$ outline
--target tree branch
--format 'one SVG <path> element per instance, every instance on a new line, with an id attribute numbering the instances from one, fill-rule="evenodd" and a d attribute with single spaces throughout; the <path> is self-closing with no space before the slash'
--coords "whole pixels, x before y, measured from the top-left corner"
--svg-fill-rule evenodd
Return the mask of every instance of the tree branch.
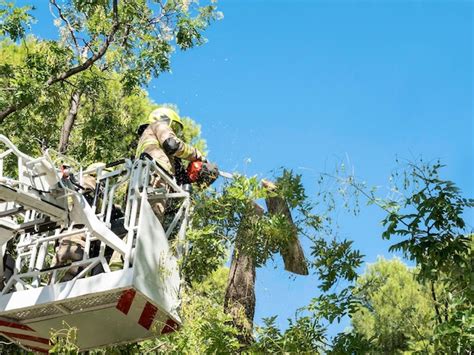
<path id="1" fill-rule="evenodd" d="M 121 45 L 123 47 L 125 47 L 127 44 L 128 39 L 130 34 L 131 26 L 129 23 L 126 27 L 125 32 Z"/>
<path id="2" fill-rule="evenodd" d="M 61 18 L 66 25 L 70 33 L 72 39 L 76 48 L 78 55 L 80 54 L 80 50 L 79 45 L 77 39 L 75 35 L 75 31 L 69 21 L 64 15 L 61 8 L 57 5 L 56 0 L 50 0 L 50 3 L 57 9 L 59 17 Z"/>
<path id="3" fill-rule="evenodd" d="M 434 283 L 432 281 L 431 284 L 431 292 L 434 303 L 435 311 L 437 316 L 438 324 L 442 324 L 443 321 L 442 320 L 438 304 L 434 287 Z"/>
<path id="4" fill-rule="evenodd" d="M 345 179 L 325 173 L 321 175 L 327 176 L 336 180 L 337 181 L 342 181 L 343 183 L 347 183 L 355 189 L 365 197 L 367 198 L 367 200 L 372 202 L 377 206 L 386 212 L 391 214 L 392 213 L 388 208 L 383 205 L 372 196 L 365 191 L 364 189 L 357 185 L 356 181 L 355 180 L 352 176 L 348 179 Z M 396 217 L 397 221 L 401 223 L 407 227 L 408 229 L 409 225 L 407 223 L 397 216 Z"/>
<path id="5" fill-rule="evenodd" d="M 70 138 L 73 128 L 75 122 L 77 117 L 80 105 L 81 93 L 80 91 L 73 91 L 70 100 L 69 111 L 67 116 L 64 122 L 61 130 L 60 141 L 58 149 L 60 153 L 65 154 L 67 150 L 69 144 Z"/>
<path id="6" fill-rule="evenodd" d="M 6 117 L 15 112 L 18 110 L 20 110 L 27 106 L 30 102 L 26 101 L 22 102 L 19 102 L 21 103 L 11 105 L 2 111 L 0 111 L 0 124 L 4 124 L 3 123 Z"/>
<path id="7" fill-rule="evenodd" d="M 83 63 L 70 69 L 55 77 L 49 79 L 46 84 L 49 86 L 57 82 L 62 81 L 74 75 L 87 69 L 104 56 L 110 44 L 114 41 L 114 37 L 120 26 L 118 15 L 118 0 L 113 0 L 113 12 L 114 20 L 111 31 L 106 38 L 101 48 L 94 55 L 89 58 Z"/>
<path id="8" fill-rule="evenodd" d="M 118 12 L 118 0 L 113 0 L 112 6 L 113 16 L 113 23 L 112 28 L 98 52 L 93 55 L 81 64 L 71 68 L 59 75 L 51 78 L 45 83 L 45 86 L 50 86 L 58 82 L 64 81 L 68 78 L 87 69 L 104 56 L 114 39 L 116 33 L 120 27 Z M 6 117 L 15 112 L 22 109 L 32 103 L 25 101 L 20 103 L 11 105 L 2 111 L 0 111 L 0 125 L 4 121 Z"/>

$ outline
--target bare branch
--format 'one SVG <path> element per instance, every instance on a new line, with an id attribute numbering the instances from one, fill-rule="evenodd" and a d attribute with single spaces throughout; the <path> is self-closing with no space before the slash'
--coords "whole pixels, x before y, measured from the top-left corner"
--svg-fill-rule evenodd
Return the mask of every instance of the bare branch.
<path id="1" fill-rule="evenodd" d="M 56 0 L 50 0 L 50 3 L 57 9 L 59 17 L 61 18 L 66 25 L 69 31 L 75 47 L 77 51 L 77 52 L 79 56 L 80 51 L 78 42 L 75 34 L 75 30 L 74 29 L 69 21 L 64 15 L 61 8 L 57 5 Z"/>
<path id="2" fill-rule="evenodd" d="M 105 54 L 110 45 L 114 40 L 115 35 L 119 28 L 120 24 L 118 14 L 118 0 L 113 0 L 113 13 L 114 21 L 110 32 L 106 38 L 101 48 L 93 55 L 84 62 L 83 63 L 72 68 L 55 77 L 49 79 L 46 83 L 48 86 L 60 81 L 63 81 L 68 78 L 91 67 L 95 62 L 102 58 Z"/>

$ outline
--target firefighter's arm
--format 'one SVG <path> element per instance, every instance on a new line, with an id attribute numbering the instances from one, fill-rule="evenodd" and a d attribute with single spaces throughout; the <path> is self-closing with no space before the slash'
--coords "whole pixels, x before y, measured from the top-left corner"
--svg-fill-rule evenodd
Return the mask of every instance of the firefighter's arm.
<path id="1" fill-rule="evenodd" d="M 176 156 L 176 157 L 191 161 L 202 160 L 204 159 L 203 155 L 194 147 L 193 147 L 179 139 L 168 125 L 161 123 L 157 122 L 151 126 L 164 152 L 168 155 Z"/>

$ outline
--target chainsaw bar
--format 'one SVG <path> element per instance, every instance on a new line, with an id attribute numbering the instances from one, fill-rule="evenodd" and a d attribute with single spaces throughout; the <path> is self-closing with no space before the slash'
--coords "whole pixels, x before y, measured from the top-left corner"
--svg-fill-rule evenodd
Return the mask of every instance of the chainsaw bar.
<path id="1" fill-rule="evenodd" d="M 233 179 L 234 177 L 232 173 L 221 171 L 219 171 L 219 175 L 227 179 Z"/>

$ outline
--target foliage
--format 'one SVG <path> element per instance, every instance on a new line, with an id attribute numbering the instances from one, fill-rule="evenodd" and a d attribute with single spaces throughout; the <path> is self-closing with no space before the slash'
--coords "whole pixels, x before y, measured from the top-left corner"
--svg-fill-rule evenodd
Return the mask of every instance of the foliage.
<path id="1" fill-rule="evenodd" d="M 465 223 L 462 216 L 466 208 L 474 207 L 474 199 L 466 199 L 461 196 L 460 191 L 453 182 L 441 179 L 439 176 L 440 162 L 433 165 L 426 165 L 418 166 L 410 163 L 403 179 L 403 190 L 407 193 L 397 205 L 394 201 L 387 201 L 393 204 L 387 216 L 383 221 L 386 229 L 382 236 L 388 239 L 395 235 L 407 238 L 393 245 L 389 250 L 402 250 L 407 257 L 417 262 L 421 269 L 421 277 L 434 278 L 442 272 L 448 271 L 463 260 L 463 256 L 469 249 L 469 239 L 464 234 Z"/>
<path id="2" fill-rule="evenodd" d="M 345 201 L 348 208 L 357 213 L 360 197 L 366 198 L 369 205 L 376 205 L 387 213 L 382 223 L 386 228 L 381 237 L 386 239 L 403 238 L 390 247 L 390 251 L 400 251 L 409 259 L 415 261 L 418 269 L 417 278 L 422 285 L 427 285 L 432 302 L 434 329 L 430 342 L 438 352 L 448 352 L 455 351 L 459 353 L 470 351 L 474 338 L 472 274 L 472 238 L 469 228 L 463 218 L 465 212 L 474 206 L 474 200 L 463 197 L 458 187 L 451 181 L 442 179 L 439 174 L 443 166 L 438 162 L 428 164 L 421 160 L 416 163 L 408 163 L 403 169 L 395 171 L 390 180 L 392 184 L 388 197 L 378 197 L 376 188 L 368 189 L 365 183 L 358 181 L 353 175 L 330 177 L 339 183 L 338 191 Z M 329 175 L 325 175 L 322 180 L 327 179 Z M 327 200 L 334 201 L 332 196 Z"/>
<path id="3" fill-rule="evenodd" d="M 460 254 L 461 259 L 457 265 L 451 265 L 450 269 L 443 272 L 438 276 L 436 283 L 433 281 L 431 292 L 437 314 L 437 323 L 433 340 L 436 348 L 440 351 L 448 351 L 448 349 L 453 349 L 458 353 L 471 350 L 474 343 L 474 309 L 473 305 L 474 293 L 473 283 L 474 267 L 472 260 L 472 252 L 474 244 L 474 235 L 472 234 L 466 237 L 470 240 L 470 248 L 464 254 Z"/>
<path id="4" fill-rule="evenodd" d="M 68 154 L 78 161 L 88 164 L 99 161 L 110 162 L 121 158 L 134 156 L 134 149 L 135 143 L 138 139 L 136 131 L 140 123 L 156 105 L 151 101 L 146 93 L 140 89 L 133 90 L 130 94 L 126 95 L 120 79 L 117 75 L 105 77 L 107 74 L 102 74 L 102 84 L 94 83 L 102 87 L 97 88 L 97 92 L 88 99 L 83 100 L 82 106 L 77 118 L 75 130 L 69 145 Z"/>
<path id="5" fill-rule="evenodd" d="M 430 284 L 436 319 L 435 337 L 436 351 L 449 351 L 455 349 L 459 352 L 470 350 L 474 336 L 472 332 L 474 327 L 473 322 L 474 316 L 472 304 L 473 297 L 472 282 L 471 239 L 462 214 L 468 209 L 474 207 L 474 199 L 463 198 L 459 189 L 453 182 L 441 179 L 438 172 L 443 166 L 437 162 L 433 164 L 409 164 L 403 175 L 402 181 L 403 185 L 394 187 L 403 194 L 398 205 L 392 200 L 386 202 L 394 205 L 383 222 L 386 227 L 383 237 L 388 238 L 399 236 L 406 238 L 392 246 L 390 250 L 401 250 L 408 257 L 416 262 L 420 270 L 419 277 L 421 281 Z"/>
<path id="6" fill-rule="evenodd" d="M 329 179 L 337 181 L 336 194 L 329 189 L 319 195 L 327 211 L 319 214 L 320 224 L 312 238 L 313 244 L 311 265 L 318 276 L 322 293 L 313 299 L 305 309 L 310 314 L 303 317 L 318 325 L 320 331 L 313 338 L 319 347 L 299 347 L 299 351 L 327 352 L 336 354 L 347 353 L 397 353 L 406 351 L 418 353 L 460 353 L 469 352 L 473 343 L 472 278 L 473 273 L 471 252 L 473 240 L 463 219 L 463 213 L 473 205 L 473 200 L 464 198 L 454 183 L 441 179 L 438 174 L 441 167 L 439 163 L 433 165 L 421 163 L 409 164 L 407 170 L 392 177 L 391 181 L 396 182 L 396 176 L 402 176 L 402 187 L 392 186 L 388 198 L 377 197 L 377 189 L 370 189 L 352 176 L 343 177 L 324 174 L 319 182 L 323 184 Z M 340 240 L 335 233 L 331 213 L 337 211 L 339 200 L 337 196 L 341 196 L 344 207 L 357 215 L 360 210 L 360 197 L 366 198 L 369 205 L 374 204 L 386 211 L 387 215 L 383 222 L 386 227 L 382 237 L 391 239 L 400 236 L 407 238 L 394 245 L 390 250 L 401 250 L 409 258 L 418 263 L 416 269 L 410 270 L 399 260 L 388 261 L 380 260 L 369 268 L 364 275 L 357 277 L 356 269 L 361 265 L 362 257 L 357 250 L 352 250 L 352 242 L 346 239 Z M 276 352 L 285 351 L 286 334 L 275 327 L 275 318 L 269 318 L 258 331 L 259 337 L 255 347 L 261 351 L 266 348 Z M 330 345 L 326 339 L 326 322 L 340 321 L 343 316 L 351 316 L 353 328 L 336 335 Z M 290 322 L 291 327 L 299 322 Z M 356 285 L 350 284 L 357 279 Z"/>
<path id="7" fill-rule="evenodd" d="M 68 155 L 85 166 L 98 161 L 110 162 L 125 157 L 134 156 L 136 143 L 138 139 L 136 132 L 138 126 L 157 105 L 153 103 L 144 90 L 137 88 L 128 93 L 124 89 L 120 75 L 111 73 L 91 70 L 83 75 L 88 90 L 83 98 L 69 146 Z M 6 135 L 23 151 L 33 156 L 41 155 L 41 149 L 55 147 L 59 144 L 59 132 L 63 121 L 68 109 L 69 101 L 66 92 L 58 97 L 57 93 L 36 98 L 37 105 L 31 106 L 32 110 L 24 111 L 15 114 L 15 120 L 6 120 L 0 127 L 0 133 Z M 6 41 L 0 43 L 0 58 L 5 66 L 23 63 L 33 53 L 44 51 L 44 44 L 32 38 L 26 40 L 28 48 Z M 184 120 L 183 139 L 201 149 L 205 150 L 205 142 L 200 136 L 200 126 L 187 116 Z M 32 78 L 27 78 L 28 72 L 21 74 L 21 70 L 14 70 L 18 80 L 23 80 L 27 86 Z M 44 120 L 44 114 L 48 114 L 48 119 Z"/>
<path id="8" fill-rule="evenodd" d="M 114 72 L 120 75 L 123 88 L 129 93 L 170 68 L 170 56 L 175 46 L 184 50 L 205 42 L 203 32 L 212 21 L 222 17 L 212 2 L 201 6 L 196 2 L 178 1 L 157 2 L 144 0 L 131 2 L 94 0 L 95 1 L 49 0 L 49 6 L 59 32 L 59 40 L 33 39 L 43 47 L 43 51 L 28 54 L 27 61 L 14 65 L 0 65 L 0 73 L 3 77 L 0 95 L 0 124 L 10 115 L 34 103 L 37 109 L 37 99 L 72 91 L 82 93 L 87 90 L 93 76 L 102 72 Z M 13 41 L 22 40 L 18 45 L 27 48 L 25 38 L 26 30 L 33 17 L 33 7 L 15 7 L 12 2 L 2 1 L 0 5 L 0 41 L 10 37 Z M 43 118 L 49 117 L 42 111 Z M 50 104 L 47 108 L 51 109 L 54 105 Z M 18 76 L 25 80 L 19 80 Z"/>
<path id="9" fill-rule="evenodd" d="M 15 7 L 13 3 L 2 0 L 0 2 L 0 36 L 8 36 L 14 40 L 17 40 L 25 36 L 26 29 L 32 21 L 32 17 L 29 12 L 33 9 L 32 6 Z"/>
<path id="10" fill-rule="evenodd" d="M 41 86 L 47 71 L 55 72 L 61 69 L 67 61 L 67 55 L 58 51 L 54 42 L 40 41 L 32 37 L 27 37 L 20 46 L 8 40 L 0 41 L 0 109 L 6 106 L 13 97 L 20 101 L 34 101 L 35 105 L 28 110 L 21 111 L 15 114 L 15 120 L 7 120 L 0 125 L 0 133 L 7 134 L 20 149 L 33 155 L 39 154 L 42 145 L 47 146 L 56 145 L 59 138 L 58 134 L 68 103 L 64 98 L 68 92 L 62 88 L 57 88 L 53 91 L 45 88 L 41 95 L 32 94 Z M 45 67 L 45 62 L 49 63 Z"/>
<path id="11" fill-rule="evenodd" d="M 279 182 L 285 187 L 280 189 L 293 197 L 286 200 L 298 202 L 294 206 L 298 210 L 295 218 L 300 234 L 306 235 L 311 240 L 311 259 L 308 264 L 317 276 L 319 283 L 320 294 L 312 299 L 308 306 L 299 309 L 294 318 L 288 320 L 288 328 L 284 331 L 279 330 L 275 325 L 276 317 L 271 317 L 264 320 L 264 327 L 257 327 L 257 341 L 252 349 L 258 352 L 294 352 L 325 353 L 331 350 L 328 333 L 328 326 L 334 322 L 339 322 L 353 310 L 359 302 L 352 293 L 354 286 L 350 285 L 357 277 L 356 269 L 361 265 L 363 256 L 359 251 L 353 249 L 352 242 L 346 239 L 340 240 L 334 232 L 332 213 L 334 209 L 328 205 L 322 205 L 322 210 L 315 214 L 313 205 L 309 203 L 304 189 L 301 183 L 301 177 L 292 177 L 292 172 L 284 171 Z"/>
<path id="12" fill-rule="evenodd" d="M 324 291 L 327 291 L 331 289 L 339 279 L 344 279 L 352 282 L 357 276 L 356 269 L 362 264 L 362 256 L 358 250 L 352 250 L 352 246 L 353 242 L 346 240 L 340 241 L 335 238 L 328 243 L 325 239 L 319 238 L 314 241 L 311 254 L 315 257 L 312 265 L 316 270 L 322 283 L 320 288 Z"/>
<path id="13" fill-rule="evenodd" d="M 181 313 L 183 320 L 183 327 L 177 332 L 175 332 L 164 338 L 159 338 L 141 343 L 141 347 L 140 351 L 143 353 L 152 353 L 158 351 L 189 354 L 204 353 L 230 353 L 237 352 L 240 347 L 237 337 L 238 331 L 232 325 L 230 316 L 225 314 L 223 310 L 223 303 L 225 288 L 227 282 L 228 268 L 219 268 L 200 283 L 194 283 L 192 288 L 188 288 L 183 296 L 183 301 Z"/>
<path id="14" fill-rule="evenodd" d="M 238 230 L 244 227 L 249 237 L 242 241 L 241 250 L 254 258 L 257 268 L 261 266 L 284 246 L 292 232 L 293 227 L 283 215 L 271 215 L 263 211 L 261 215 L 255 215 L 256 201 L 262 200 L 270 194 L 276 194 L 285 198 L 289 196 L 300 196 L 300 198 L 294 198 L 292 207 L 305 211 L 297 225 L 300 226 L 311 219 L 317 219 L 311 213 L 301 182 L 301 177 L 286 170 L 283 175 L 285 181 L 284 188 L 271 192 L 264 188 L 257 177 L 248 177 L 235 175 L 233 181 L 226 181 L 219 190 L 209 189 L 195 194 L 192 226 L 188 234 L 192 247 L 186 262 L 187 267 L 185 274 L 192 280 L 199 280 L 207 275 L 223 263 L 228 254 L 228 247 L 234 243 Z M 251 214 L 254 218 L 245 218 Z M 276 178 L 278 185 L 281 179 Z"/>
<path id="15" fill-rule="evenodd" d="M 304 353 L 321 354 L 324 348 L 325 336 L 325 330 L 312 316 L 307 316 L 295 317 L 295 320 L 289 319 L 289 324 L 287 329 L 283 332 L 276 327 L 275 323 L 277 316 L 263 319 L 264 327 L 257 327 L 257 342 L 251 347 L 250 352 L 263 353 Z"/>
<path id="16" fill-rule="evenodd" d="M 359 334 L 352 331 L 345 331 L 338 334 L 334 337 L 332 346 L 328 354 L 332 354 L 336 355 L 343 354 L 365 354 L 370 353 L 371 349 L 371 345 L 369 341 Z"/>
<path id="17" fill-rule="evenodd" d="M 323 223 L 329 223 L 327 219 L 313 214 L 312 205 L 308 201 L 300 176 L 288 170 L 283 170 L 282 174 L 275 179 L 277 188 L 274 192 L 263 188 L 256 177 L 235 176 L 234 180 L 226 182 L 219 191 L 207 190 L 195 196 L 192 228 L 188 235 L 192 248 L 186 261 L 185 274 L 190 280 L 200 281 L 226 259 L 228 247 L 234 243 L 239 228 L 245 228 L 246 233 L 252 237 L 242 241 L 241 250 L 255 259 L 257 266 L 261 266 L 288 241 L 284 238 L 289 235 L 292 228 L 285 219 L 278 215 L 273 216 L 262 210 L 261 214 L 255 215 L 255 202 L 274 195 L 285 198 L 293 209 L 295 224 L 299 232 L 310 237 L 313 242 L 312 252 L 313 260 L 310 264 L 321 280 L 320 288 L 325 292 L 334 287 L 337 280 L 353 281 L 357 275 L 355 270 L 361 263 L 362 255 L 357 251 L 352 250 L 352 242 L 345 240 L 341 242 L 335 239 L 328 243 L 325 235 L 318 235 Z M 327 322 L 339 321 L 354 306 L 350 287 L 330 293 L 325 293 L 315 298 L 308 307 L 304 308 L 289 323 L 288 329 L 284 331 L 277 330 L 274 317 L 267 319 L 264 326 L 257 328 L 257 342 L 247 350 L 252 351 L 273 351 L 277 352 L 294 351 L 309 351 L 322 352 L 327 349 Z M 252 219 L 244 218 L 249 214 L 253 215 Z"/>
<path id="18" fill-rule="evenodd" d="M 52 330 L 50 340 L 53 346 L 50 350 L 50 353 L 57 354 L 69 354 L 73 355 L 79 353 L 79 349 L 76 344 L 77 340 L 77 335 L 78 329 L 74 327 L 70 327 L 65 321 L 63 323 L 64 328 L 59 330 Z"/>
<path id="19" fill-rule="evenodd" d="M 360 302 L 351 315 L 354 332 L 359 335 L 369 343 L 371 351 L 378 352 L 395 353 L 401 351 L 418 351 L 433 352 L 433 347 L 429 348 L 430 339 L 433 333 L 434 321 L 434 312 L 429 289 L 426 285 L 420 284 L 416 279 L 416 271 L 408 269 L 406 265 L 397 259 L 389 260 L 380 259 L 375 263 L 369 266 L 365 273 L 358 278 L 357 286 L 353 292 Z"/>

